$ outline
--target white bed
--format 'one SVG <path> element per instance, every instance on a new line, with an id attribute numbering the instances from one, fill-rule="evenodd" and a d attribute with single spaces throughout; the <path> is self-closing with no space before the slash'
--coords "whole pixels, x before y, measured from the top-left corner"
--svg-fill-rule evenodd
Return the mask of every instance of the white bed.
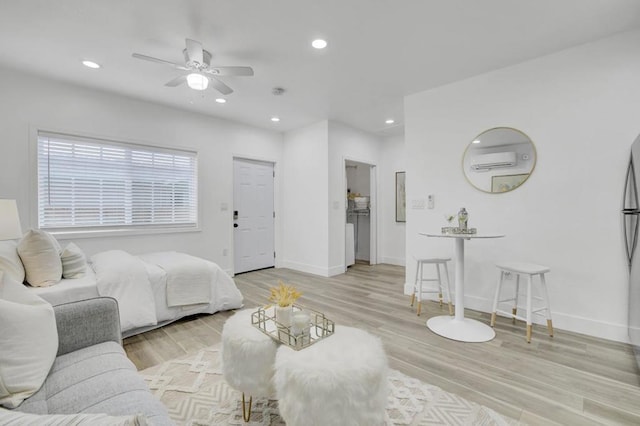
<path id="1" fill-rule="evenodd" d="M 33 287 L 32 290 L 51 304 L 58 304 L 100 296 L 109 296 L 118 299 L 123 336 L 126 337 L 158 327 L 186 316 L 201 313 L 211 313 L 243 307 L 243 298 L 232 279 L 215 263 L 199 258 L 176 252 L 164 252 L 133 256 L 121 250 L 113 250 L 92 255 L 84 277 L 75 279 L 64 279 L 57 284 L 46 287 Z"/>

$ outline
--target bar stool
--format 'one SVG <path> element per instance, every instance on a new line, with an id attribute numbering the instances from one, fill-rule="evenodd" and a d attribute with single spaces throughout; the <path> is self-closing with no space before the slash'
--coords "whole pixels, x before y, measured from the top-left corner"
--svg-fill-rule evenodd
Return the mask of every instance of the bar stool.
<path id="1" fill-rule="evenodd" d="M 413 306 L 417 296 L 418 305 L 417 306 L 417 315 L 420 315 L 421 309 L 422 293 L 438 293 L 440 307 L 443 303 L 442 284 L 440 266 L 444 266 L 444 274 L 446 278 L 446 287 L 449 310 L 449 314 L 453 316 L 453 309 L 451 301 L 451 294 L 447 262 L 451 260 L 450 258 L 415 258 L 416 262 L 416 272 L 412 296 L 411 297 L 411 306 Z M 437 278 L 424 278 L 424 264 L 430 264 L 435 265 L 437 273 Z M 438 289 L 423 289 L 422 284 L 425 282 L 438 282 Z"/>
<path id="2" fill-rule="evenodd" d="M 526 337 L 527 343 L 531 343 L 532 327 L 532 314 L 545 315 L 547 320 L 547 326 L 550 337 L 553 337 L 553 330 L 549 299 L 545 278 L 545 273 L 549 272 L 550 268 L 536 264 L 517 262 L 511 263 L 502 263 L 495 265 L 500 271 L 500 278 L 498 282 L 494 298 L 491 320 L 491 326 L 494 327 L 497 313 L 501 313 L 512 317 L 514 324 L 517 318 L 526 322 L 527 326 Z M 515 297 L 500 300 L 501 289 L 506 277 L 507 273 L 516 274 L 515 287 Z M 525 275 L 527 279 L 526 298 L 526 317 L 517 315 L 521 275 Z M 534 276 L 538 276 L 541 289 L 541 297 L 532 297 L 532 285 Z M 507 302 L 512 302 L 512 311 L 510 312 L 498 309 L 498 304 Z M 543 306 L 537 309 L 532 309 L 532 298 L 543 301 Z M 546 310 L 545 314 L 539 313 Z"/>

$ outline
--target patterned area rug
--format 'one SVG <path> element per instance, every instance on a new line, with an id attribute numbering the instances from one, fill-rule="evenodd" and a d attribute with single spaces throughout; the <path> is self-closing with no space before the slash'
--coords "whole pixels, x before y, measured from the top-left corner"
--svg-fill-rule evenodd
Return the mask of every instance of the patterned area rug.
<path id="1" fill-rule="evenodd" d="M 201 350 L 196 354 L 173 360 L 141 371 L 151 390 L 168 408 L 171 418 L 180 426 L 229 425 L 273 426 L 286 425 L 279 415 L 277 400 L 261 399 L 254 399 L 250 423 L 243 422 L 241 393 L 234 390 L 227 384 L 222 375 L 219 352 L 221 346 L 217 345 Z M 386 412 L 386 425 L 501 425 L 519 425 L 517 421 L 505 417 L 486 407 L 476 404 L 436 387 L 407 376 L 395 370 L 390 370 L 389 380 L 390 390 Z"/>

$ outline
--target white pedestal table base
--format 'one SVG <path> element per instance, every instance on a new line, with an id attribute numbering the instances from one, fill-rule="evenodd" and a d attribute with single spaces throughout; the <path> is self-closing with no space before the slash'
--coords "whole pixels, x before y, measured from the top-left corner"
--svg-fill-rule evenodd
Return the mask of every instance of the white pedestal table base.
<path id="1" fill-rule="evenodd" d="M 429 319 L 426 324 L 430 330 L 439 335 L 453 340 L 467 342 L 484 342 L 492 340 L 495 336 L 494 329 L 485 324 L 475 320 L 467 318 L 458 319 L 450 316 L 438 316 Z"/>

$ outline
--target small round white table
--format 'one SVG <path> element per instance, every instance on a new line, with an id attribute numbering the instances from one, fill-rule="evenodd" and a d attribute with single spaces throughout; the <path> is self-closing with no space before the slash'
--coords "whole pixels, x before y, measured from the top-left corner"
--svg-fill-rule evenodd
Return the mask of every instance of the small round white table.
<path id="1" fill-rule="evenodd" d="M 494 234 L 450 234 L 418 233 L 427 237 L 448 238 L 452 238 L 455 242 L 455 250 L 454 254 L 455 264 L 455 316 L 439 316 L 430 318 L 426 323 L 427 327 L 437 334 L 453 340 L 467 342 L 484 342 L 492 340 L 495 336 L 494 330 L 489 326 L 478 321 L 464 317 L 464 240 L 478 239 L 499 238 L 504 237 L 504 235 Z"/>

